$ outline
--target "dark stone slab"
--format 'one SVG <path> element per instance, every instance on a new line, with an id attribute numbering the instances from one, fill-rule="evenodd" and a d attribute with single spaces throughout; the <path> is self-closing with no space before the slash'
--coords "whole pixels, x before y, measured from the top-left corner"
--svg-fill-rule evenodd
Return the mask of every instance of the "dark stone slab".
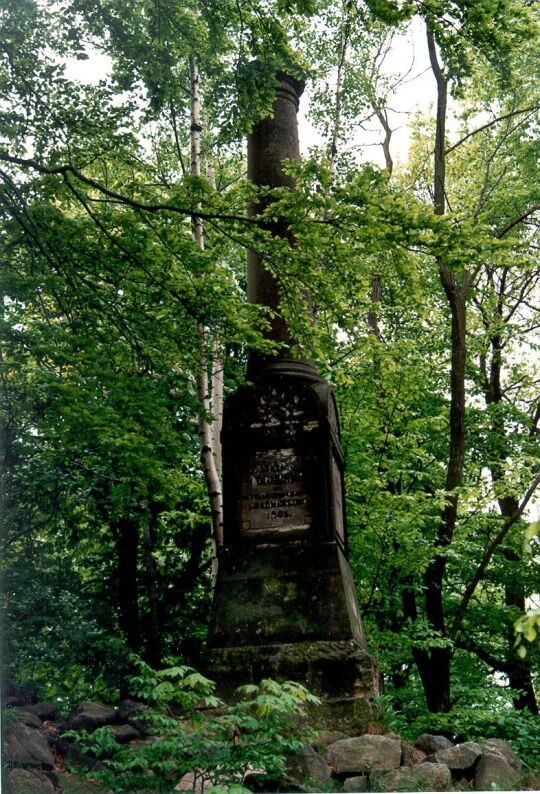
<path id="1" fill-rule="evenodd" d="M 41 702 L 27 707 L 26 706 L 25 710 L 34 714 L 42 720 L 55 720 L 58 716 L 59 711 L 57 706 L 51 703 Z"/>
<path id="2" fill-rule="evenodd" d="M 46 769 L 52 769 L 54 765 L 54 759 L 46 738 L 42 732 L 23 724 L 10 721 L 6 726 L 3 735 L 3 759 L 11 766 L 35 767 Z"/>
<path id="3" fill-rule="evenodd" d="M 309 365 L 282 359 L 265 365 L 258 373 L 253 384 L 243 386 L 227 402 L 224 414 L 223 439 L 224 474 L 225 548 L 272 542 L 282 543 L 293 540 L 336 540 L 346 547 L 343 506 L 343 467 L 335 402 L 329 385 L 321 379 Z"/>
<path id="4" fill-rule="evenodd" d="M 110 729 L 115 739 L 121 744 L 125 744 L 141 737 L 141 733 L 134 727 L 130 724 L 112 725 Z"/>
<path id="5" fill-rule="evenodd" d="M 321 791 L 327 786 L 331 776 L 331 772 L 330 768 L 322 756 L 314 750 L 310 744 L 305 743 L 301 749 L 293 756 L 287 760 L 287 771 L 289 776 L 304 784 L 315 785 L 317 791 Z"/>
<path id="6" fill-rule="evenodd" d="M 27 726 L 32 728 L 41 729 L 42 725 L 42 721 L 34 714 L 29 711 L 29 707 L 16 707 L 10 710 L 18 721 Z"/>
<path id="7" fill-rule="evenodd" d="M 428 755 L 433 754 L 437 752 L 454 746 L 453 742 L 443 735 L 422 734 L 416 739 L 415 746 Z"/>
<path id="8" fill-rule="evenodd" d="M 10 789 L 9 790 L 10 794 L 54 794 L 55 788 L 51 781 L 44 773 L 18 768 L 10 770 L 8 777 Z"/>
<path id="9" fill-rule="evenodd" d="M 265 794 L 272 792 L 280 792 L 283 794 L 292 794 L 292 792 L 307 792 L 307 789 L 295 779 L 286 775 L 277 780 L 270 779 L 265 775 L 258 773 L 249 772 L 242 782 L 243 786 L 253 792 L 261 792 Z"/>
<path id="10" fill-rule="evenodd" d="M 79 730 L 83 729 L 90 730 L 94 730 L 105 725 L 113 724 L 118 721 L 118 716 L 117 711 L 113 708 L 100 703 L 94 702 L 86 701 L 80 703 L 70 715 L 68 721 L 69 728 L 73 730 Z"/>

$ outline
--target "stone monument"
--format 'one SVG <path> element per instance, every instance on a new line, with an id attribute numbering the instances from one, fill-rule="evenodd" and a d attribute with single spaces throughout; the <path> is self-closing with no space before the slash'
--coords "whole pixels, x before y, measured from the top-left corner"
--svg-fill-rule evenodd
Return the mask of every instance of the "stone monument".
<path id="1" fill-rule="evenodd" d="M 210 672 L 222 693 L 230 692 L 238 685 L 266 677 L 300 681 L 327 701 L 349 705 L 368 700 L 378 694 L 379 679 L 375 663 L 367 650 L 347 555 L 347 535 L 344 510 L 343 469 L 336 404 L 331 389 L 309 362 L 287 357 L 292 338 L 280 311 L 279 294 L 275 280 L 256 253 L 248 253 L 248 299 L 272 308 L 275 314 L 268 336 L 283 345 L 284 353 L 271 359 L 252 354 L 248 366 L 248 382 L 226 401 L 223 426 L 224 538 L 215 591 L 213 618 L 209 644 Z M 279 72 L 273 116 L 258 122 L 248 139 L 248 176 L 256 185 L 294 188 L 293 179 L 282 171 L 282 160 L 300 157 L 296 116 L 303 85 Z M 274 233 L 287 236 L 286 225 L 276 223 Z M 249 208 L 255 214 L 261 206 Z"/>

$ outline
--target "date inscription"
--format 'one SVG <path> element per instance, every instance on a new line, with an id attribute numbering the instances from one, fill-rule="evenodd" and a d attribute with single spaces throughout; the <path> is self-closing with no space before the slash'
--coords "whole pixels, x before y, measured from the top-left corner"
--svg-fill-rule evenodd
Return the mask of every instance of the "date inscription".
<path id="1" fill-rule="evenodd" d="M 254 451 L 241 481 L 239 506 L 242 531 L 250 533 L 259 531 L 278 530 L 308 530 L 311 526 L 311 504 L 308 461 L 294 447 L 277 449 Z"/>

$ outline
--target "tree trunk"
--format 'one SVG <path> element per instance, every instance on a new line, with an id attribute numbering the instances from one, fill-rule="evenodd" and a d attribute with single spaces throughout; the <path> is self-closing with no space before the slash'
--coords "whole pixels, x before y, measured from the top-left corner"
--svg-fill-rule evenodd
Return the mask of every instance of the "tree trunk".
<path id="1" fill-rule="evenodd" d="M 510 621 L 507 630 L 508 651 L 507 656 L 507 671 L 510 688 L 516 692 L 513 699 L 515 708 L 519 710 L 529 709 L 532 714 L 539 715 L 539 709 L 531 674 L 531 663 L 529 658 L 520 659 L 515 652 L 515 634 L 513 621 Z M 520 614 L 524 614 L 526 610 L 526 601 L 522 582 L 518 576 L 512 575 L 512 567 L 516 568 L 520 561 L 519 555 L 509 549 L 504 549 L 504 555 L 509 564 L 509 574 L 505 583 L 505 604 L 518 610 Z"/>
<path id="2" fill-rule="evenodd" d="M 132 651 L 138 654 L 141 648 L 141 638 L 139 604 L 138 560 L 139 538 L 139 532 L 137 524 L 128 518 L 121 518 L 111 527 L 116 544 L 117 560 L 117 589 L 119 624 L 124 635 L 128 646 Z"/>
<path id="3" fill-rule="evenodd" d="M 459 497 L 456 491 L 461 482 L 464 467 L 465 435 L 466 304 L 467 279 L 464 273 L 460 286 L 456 282 L 455 273 L 439 258 L 438 263 L 439 276 L 450 306 L 451 317 L 450 431 L 448 460 L 445 487 L 447 494 L 446 504 L 440 518 L 435 542 L 436 550 L 424 574 L 424 584 L 426 616 L 432 629 L 438 632 L 443 640 L 447 636 L 443 596 L 443 588 L 446 566 L 446 549 L 451 543 L 456 523 Z M 428 650 L 414 649 L 413 653 L 423 685 L 428 709 L 434 712 L 447 712 L 450 708 L 450 669 L 452 652 L 449 647 L 432 647 Z M 443 215 L 445 211 L 445 133 L 447 98 L 447 82 L 437 58 L 435 38 L 433 32 L 428 28 L 427 35 L 429 55 L 437 86 L 437 111 L 434 165 L 433 206 L 436 214 Z"/>
<path id="4" fill-rule="evenodd" d="M 211 509 L 214 545 L 214 579 L 217 572 L 217 557 L 216 550 L 223 545 L 223 521 L 222 488 L 215 455 L 215 431 L 210 420 L 211 406 L 210 383 L 208 373 L 207 333 L 205 328 L 199 323 L 196 330 L 199 352 L 196 381 L 199 405 L 198 422 L 201 458 Z M 201 153 L 200 149 L 201 131 L 201 113 L 199 71 L 195 59 L 191 56 L 189 60 L 191 95 L 191 174 L 196 177 L 201 177 Z M 192 223 L 193 239 L 200 249 L 204 251 L 204 231 L 201 216 L 194 216 Z M 212 370 L 217 369 L 212 364 Z"/>

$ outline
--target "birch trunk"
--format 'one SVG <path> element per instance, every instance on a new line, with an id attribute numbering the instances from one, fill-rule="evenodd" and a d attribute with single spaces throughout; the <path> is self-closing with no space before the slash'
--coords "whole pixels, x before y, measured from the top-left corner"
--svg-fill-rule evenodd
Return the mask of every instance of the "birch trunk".
<path id="1" fill-rule="evenodd" d="M 211 387 L 211 409 L 213 418 L 212 423 L 213 450 L 217 473 L 220 480 L 222 483 L 222 467 L 221 434 L 223 415 L 224 383 L 224 353 L 223 346 L 215 339 L 212 346 L 212 352 L 211 375 L 212 380 Z M 208 164 L 206 170 L 207 179 L 211 187 L 216 190 L 215 172 L 210 163 Z"/>
<path id="2" fill-rule="evenodd" d="M 199 403 L 198 426 L 200 443 L 201 459 L 211 507 L 214 549 L 213 558 L 213 568 L 214 580 L 217 570 L 217 551 L 223 542 L 223 515 L 221 479 L 216 461 L 216 445 L 215 430 L 209 418 L 212 412 L 207 344 L 207 332 L 203 325 L 199 323 L 196 328 L 199 356 L 196 379 L 197 393 Z M 190 133 L 191 155 L 191 175 L 197 177 L 201 177 L 201 109 L 199 71 L 195 59 L 191 56 L 189 60 L 191 96 L 191 122 Z M 192 222 L 193 239 L 200 249 L 204 251 L 204 229 L 202 219 L 195 215 Z M 216 369 L 212 364 L 212 373 Z"/>

